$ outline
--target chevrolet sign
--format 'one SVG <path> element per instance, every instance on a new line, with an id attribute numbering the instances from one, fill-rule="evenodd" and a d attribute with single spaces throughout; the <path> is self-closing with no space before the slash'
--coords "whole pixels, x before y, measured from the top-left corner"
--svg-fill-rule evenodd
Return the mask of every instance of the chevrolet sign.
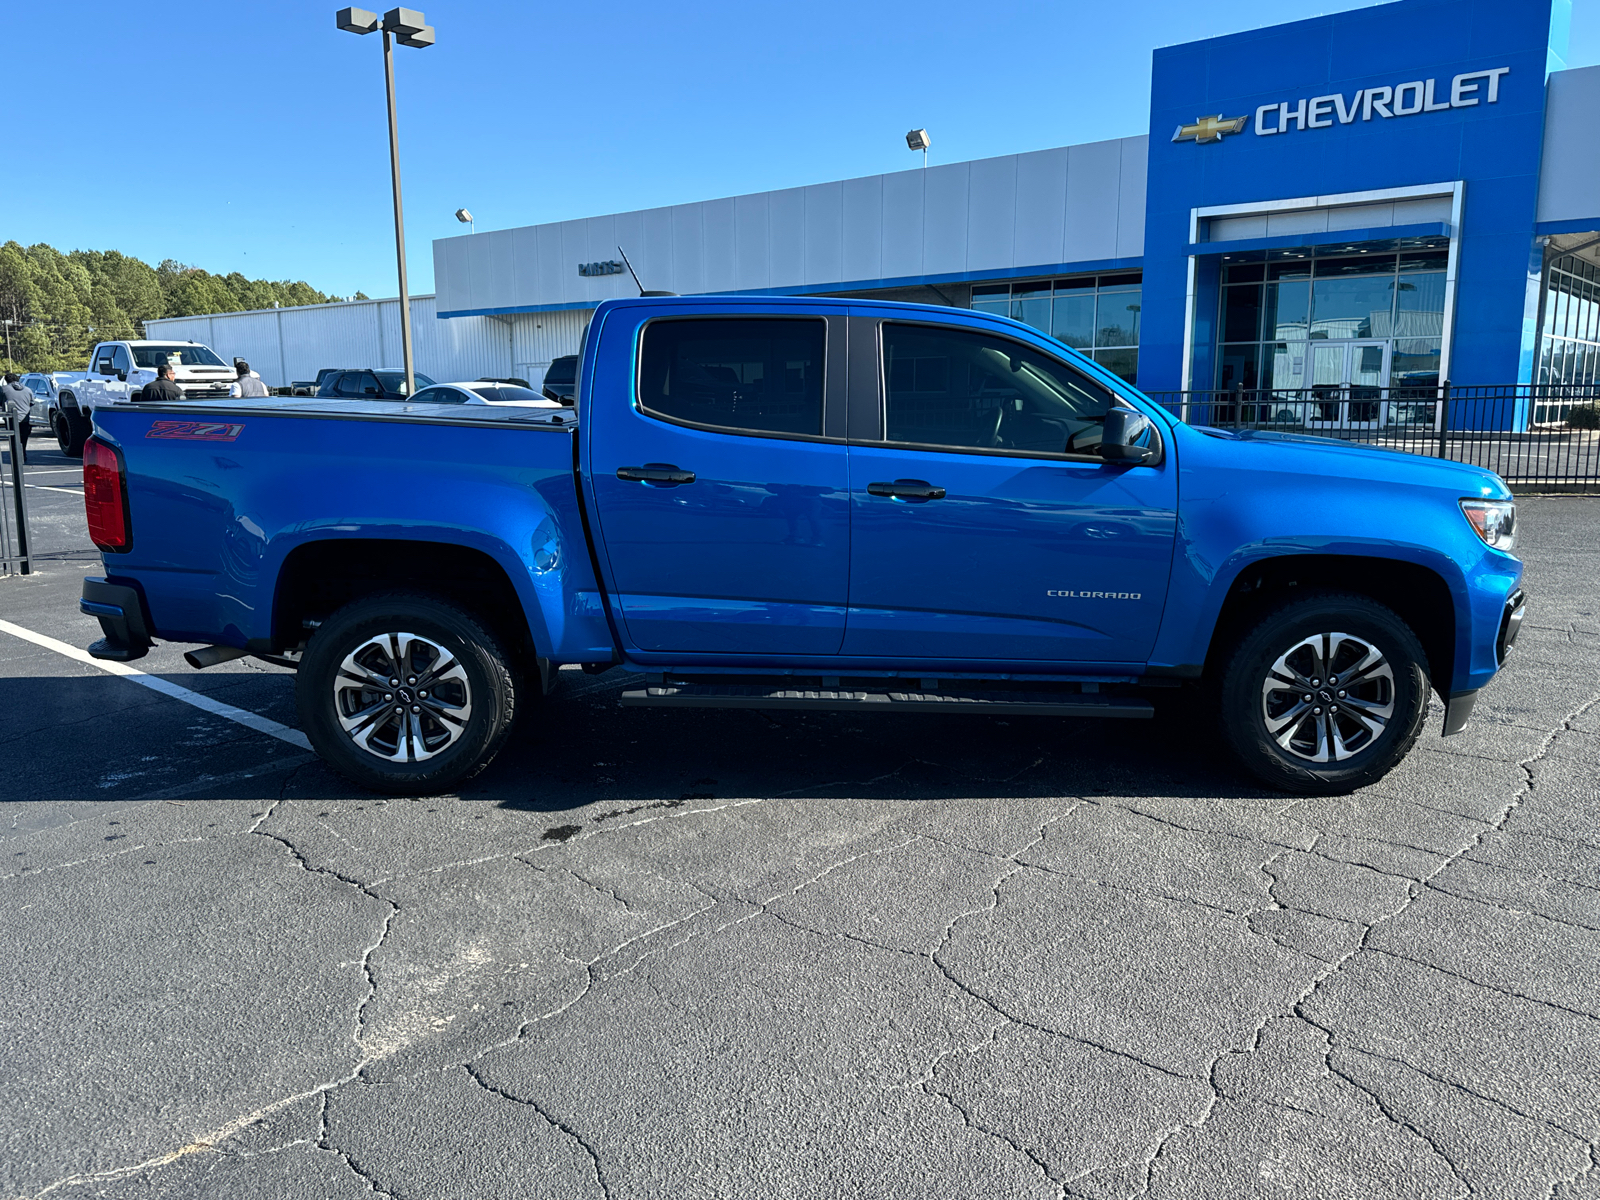
<path id="1" fill-rule="evenodd" d="M 1504 67 L 1463 73 L 1450 79 L 1447 94 L 1434 78 L 1358 90 L 1348 98 L 1342 92 L 1289 102 L 1274 102 L 1260 105 L 1254 113 L 1254 134 L 1264 136 L 1350 124 L 1356 121 L 1370 122 L 1375 116 L 1383 119 L 1498 103 L 1501 80 L 1511 69 Z M 1228 117 L 1217 114 L 1198 118 L 1194 123 L 1178 126 L 1171 141 L 1193 141 L 1199 145 L 1221 141 L 1225 135 L 1242 133 L 1251 122 L 1249 116 Z"/>

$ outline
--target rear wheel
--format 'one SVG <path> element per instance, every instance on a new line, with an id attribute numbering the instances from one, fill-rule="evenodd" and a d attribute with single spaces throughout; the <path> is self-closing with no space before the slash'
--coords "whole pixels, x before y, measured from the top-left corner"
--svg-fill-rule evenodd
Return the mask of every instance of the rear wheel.
<path id="1" fill-rule="evenodd" d="M 426 794 L 442 792 L 482 771 L 499 751 L 514 721 L 515 690 L 510 660 L 496 637 L 472 616 L 453 605 L 424 593 L 394 592 L 366 598 L 341 608 L 316 631 L 300 664 L 295 691 L 302 724 L 314 748 L 334 768 L 363 786 L 396 794 Z"/>
<path id="2" fill-rule="evenodd" d="M 91 421 L 75 408 L 71 409 L 57 408 L 53 414 L 51 424 L 61 452 L 70 457 L 82 457 L 84 445 L 92 431 Z"/>
<path id="3" fill-rule="evenodd" d="M 1345 792 L 1378 781 L 1404 757 L 1419 736 L 1426 713 L 1429 690 L 1425 653 L 1412 630 L 1391 610 L 1362 595 L 1315 593 L 1285 603 L 1267 613 L 1236 645 L 1220 676 L 1220 710 L 1223 738 L 1246 769 L 1273 788 L 1305 794 Z"/>

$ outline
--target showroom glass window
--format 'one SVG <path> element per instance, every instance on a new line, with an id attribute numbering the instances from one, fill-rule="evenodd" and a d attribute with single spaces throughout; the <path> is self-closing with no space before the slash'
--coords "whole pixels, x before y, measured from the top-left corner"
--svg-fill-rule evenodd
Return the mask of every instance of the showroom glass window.
<path id="1" fill-rule="evenodd" d="M 1546 282 L 1539 349 L 1537 383 L 1585 389 L 1584 397 L 1600 380 L 1600 267 L 1577 256 L 1567 255 L 1551 261 Z M 1576 397 L 1562 394 L 1541 398 L 1534 404 L 1533 421 L 1540 424 L 1565 422 Z"/>
<path id="2" fill-rule="evenodd" d="M 1395 243 L 1282 250 L 1224 257 L 1220 307 L 1217 388 L 1297 390 L 1360 384 L 1430 390 L 1438 385 L 1444 313 L 1447 242 L 1434 239 L 1397 252 Z M 1348 355 L 1316 351 L 1316 343 L 1363 343 Z"/>
<path id="3" fill-rule="evenodd" d="M 1015 318 L 1091 356 L 1097 362 L 1130 383 L 1136 383 L 1142 289 L 1140 271 L 975 286 L 972 293 L 972 309 Z"/>
<path id="4" fill-rule="evenodd" d="M 822 435 L 823 427 L 824 364 L 826 325 L 821 319 L 752 318 L 689 318 L 651 321 L 642 333 L 638 398 L 642 408 L 651 414 L 698 426 L 774 435 Z"/>

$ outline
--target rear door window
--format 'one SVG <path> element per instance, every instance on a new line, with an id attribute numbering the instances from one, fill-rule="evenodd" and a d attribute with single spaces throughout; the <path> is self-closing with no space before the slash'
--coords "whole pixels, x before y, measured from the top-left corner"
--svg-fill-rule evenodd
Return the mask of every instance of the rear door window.
<path id="1" fill-rule="evenodd" d="M 767 435 L 822 436 L 827 323 L 819 318 L 715 318 L 658 319 L 644 326 L 637 397 L 641 408 L 652 415 L 691 425 Z"/>

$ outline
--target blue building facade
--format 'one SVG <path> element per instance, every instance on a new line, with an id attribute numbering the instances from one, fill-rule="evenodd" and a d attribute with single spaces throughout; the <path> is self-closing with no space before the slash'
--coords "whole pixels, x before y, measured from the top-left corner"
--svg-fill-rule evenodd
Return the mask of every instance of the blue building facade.
<path id="1" fill-rule="evenodd" d="M 1145 388 L 1302 388 L 1338 384 L 1427 384 L 1446 374 L 1460 384 L 1535 382 L 1544 265 L 1538 223 L 1548 72 L 1560 68 L 1569 11 L 1563 0 L 1403 0 L 1389 4 L 1156 51 L 1154 60 L 1139 378 Z"/>

